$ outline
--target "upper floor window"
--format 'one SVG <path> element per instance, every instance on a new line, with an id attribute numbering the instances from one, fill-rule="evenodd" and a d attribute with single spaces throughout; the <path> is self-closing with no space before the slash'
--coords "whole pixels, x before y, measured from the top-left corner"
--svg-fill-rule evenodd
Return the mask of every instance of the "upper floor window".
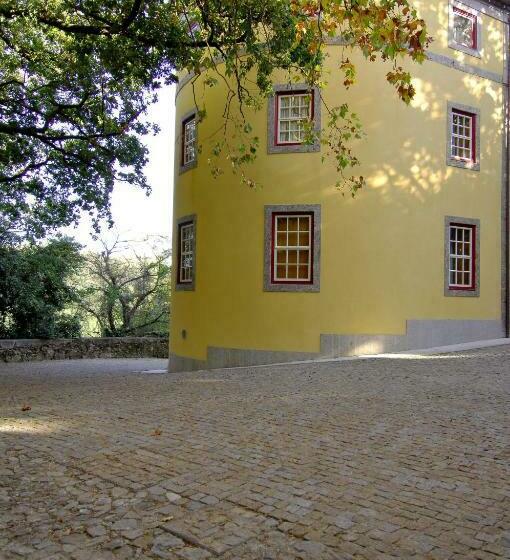
<path id="1" fill-rule="evenodd" d="M 285 93 L 281 92 L 277 94 L 277 116 L 276 145 L 289 144 L 297 144 L 301 143 L 305 140 L 306 130 L 306 125 L 312 120 L 313 106 L 312 102 L 314 93 L 300 92 Z"/>
<path id="2" fill-rule="evenodd" d="M 458 104 L 448 103 L 448 144 L 447 163 L 454 166 L 467 168 L 475 170 L 479 170 L 480 166 L 480 152 L 479 148 L 480 138 L 480 111 L 476 108 Z"/>
<path id="3" fill-rule="evenodd" d="M 197 147 L 197 124 L 196 111 L 192 110 L 184 115 L 181 122 L 180 147 L 180 157 L 176 158 L 179 160 L 181 173 L 197 166 L 197 156 L 198 152 Z"/>
<path id="4" fill-rule="evenodd" d="M 449 47 L 479 58 L 481 57 L 481 34 L 482 30 L 481 23 L 481 19 L 477 10 L 456 0 L 450 0 L 449 17 Z"/>
<path id="5" fill-rule="evenodd" d="M 477 220 L 462 218 L 446 217 L 446 228 L 445 281 L 445 295 L 479 295 L 478 285 L 479 221 Z"/>
<path id="6" fill-rule="evenodd" d="M 195 143 L 196 137 L 196 124 L 195 115 L 194 115 L 183 122 L 182 141 L 182 162 L 183 166 L 189 165 L 195 161 L 196 153 Z"/>
<path id="7" fill-rule="evenodd" d="M 477 49 L 477 15 L 466 11 L 457 6 L 453 6 L 453 38 L 456 43 L 472 49 Z"/>
<path id="8" fill-rule="evenodd" d="M 177 289 L 186 290 L 190 290 L 194 289 L 195 273 L 195 251 L 196 221 L 195 216 L 187 216 L 178 220 L 177 229 L 177 251 L 178 255 L 177 284 Z"/>
<path id="9" fill-rule="evenodd" d="M 319 133 L 321 128 L 320 117 L 320 95 L 316 87 L 311 89 L 305 84 L 284 84 L 274 86 L 274 94 L 268 98 L 268 153 L 311 152 L 320 151 Z M 314 139 L 310 142 L 306 142 L 309 131 Z"/>
<path id="10" fill-rule="evenodd" d="M 320 227 L 320 207 L 316 205 L 305 205 L 303 206 L 266 206 L 265 228 L 266 244 L 265 267 L 265 290 L 270 291 L 319 291 Z"/>

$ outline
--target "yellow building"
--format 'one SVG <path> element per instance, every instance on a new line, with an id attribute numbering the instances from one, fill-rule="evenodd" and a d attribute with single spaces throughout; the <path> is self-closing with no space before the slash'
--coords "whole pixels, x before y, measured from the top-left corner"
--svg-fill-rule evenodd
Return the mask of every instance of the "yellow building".
<path id="1" fill-rule="evenodd" d="M 261 141 L 260 153 L 250 172 L 264 187 L 253 190 L 240 185 L 239 176 L 224 174 L 218 179 L 212 178 L 205 141 L 219 127 L 225 92 L 220 87 L 195 89 L 195 95 L 205 94 L 208 117 L 198 124 L 194 97 L 189 77 L 182 78 L 176 98 L 176 175 L 174 201 L 174 256 L 170 356 L 170 370 L 257 364 L 412 349 L 507 336 L 507 235 L 508 160 L 506 119 L 508 94 L 508 10 L 500 3 L 477 0 L 422 0 L 414 2 L 434 38 L 424 65 L 410 65 L 417 93 L 410 107 L 401 102 L 385 80 L 387 65 L 368 63 L 360 56 L 354 60 L 359 70 L 358 83 L 348 91 L 335 84 L 335 45 L 329 45 L 332 76 L 322 96 L 332 107 L 346 102 L 359 114 L 368 136 L 353 146 L 362 163 L 359 173 L 367 178 L 367 186 L 353 198 L 338 194 L 334 166 L 322 161 L 321 146 L 302 144 L 302 122 L 312 115 L 317 128 L 321 127 L 321 104 L 317 92 L 307 93 L 303 85 L 286 83 L 284 74 L 274 76 L 274 94 L 268 101 L 267 110 L 254 113 L 250 120 Z M 204 140 L 202 152 L 196 148 Z"/>

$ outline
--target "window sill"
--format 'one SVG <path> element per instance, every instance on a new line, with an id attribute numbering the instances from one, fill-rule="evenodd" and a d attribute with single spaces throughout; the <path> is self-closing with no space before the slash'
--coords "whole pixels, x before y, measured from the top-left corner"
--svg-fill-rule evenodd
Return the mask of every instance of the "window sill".
<path id="1" fill-rule="evenodd" d="M 179 174 L 182 174 L 188 171 L 197 167 L 197 161 L 195 158 L 195 160 L 184 165 L 180 165 L 179 170 Z"/>
<path id="2" fill-rule="evenodd" d="M 447 160 L 447 165 L 455 167 L 480 172 L 480 163 L 478 162 L 466 161 L 449 157 Z"/>
<path id="3" fill-rule="evenodd" d="M 482 55 L 480 50 L 471 48 L 461 44 L 459 44 L 454 41 L 450 40 L 448 44 L 448 47 L 452 49 L 463 53 L 476 58 L 481 59 Z"/>
<path id="4" fill-rule="evenodd" d="M 445 291 L 445 297 L 480 297 L 479 288 L 473 289 L 464 289 L 446 288 Z"/>

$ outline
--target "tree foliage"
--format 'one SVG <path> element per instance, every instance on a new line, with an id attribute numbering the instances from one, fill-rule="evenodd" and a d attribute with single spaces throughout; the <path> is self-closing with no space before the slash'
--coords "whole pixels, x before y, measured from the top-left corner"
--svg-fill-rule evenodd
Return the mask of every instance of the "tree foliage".
<path id="1" fill-rule="evenodd" d="M 402 56 L 421 62 L 429 40 L 423 20 L 418 19 L 408 0 L 11 0 L 2 0 L 0 7 L 0 218 L 0 227 L 41 235 L 51 228 L 74 223 L 83 210 L 95 219 L 110 218 L 109 205 L 114 181 L 123 181 L 150 190 L 143 172 L 148 154 L 140 138 L 156 129 L 144 121 L 144 113 L 163 83 L 175 82 L 177 71 L 188 70 L 198 76 L 206 73 L 206 84 L 213 87 L 221 81 L 228 86 L 224 115 L 225 126 L 233 126 L 237 135 L 225 134 L 212 148 L 214 155 L 226 154 L 233 169 L 241 169 L 256 156 L 259 140 L 253 136 L 242 107 L 259 108 L 271 89 L 271 75 L 275 69 L 284 69 L 313 86 L 324 86 L 322 67 L 326 37 L 341 38 L 346 47 L 337 62 L 343 73 L 343 88 L 353 85 L 357 71 L 346 51 L 359 50 L 370 62 L 379 58 L 392 64 L 386 77 L 406 103 L 414 94 L 409 75 L 397 62 Z M 339 173 L 358 164 L 348 142 L 361 134 L 357 116 L 345 108 L 328 108 L 332 133 L 321 140 L 328 145 Z M 354 191 L 362 184 L 362 179 L 347 175 L 344 179 Z M 217 174 L 223 171 L 217 166 L 212 170 Z M 226 63 L 218 66 L 218 56 Z"/>
<path id="2" fill-rule="evenodd" d="M 70 280 L 80 267 L 82 262 L 78 244 L 66 238 L 59 238 L 50 241 L 44 245 L 29 245 L 21 247 L 7 246 L 0 247 L 0 338 L 51 338 L 80 336 L 80 321 L 79 316 L 65 312 L 67 308 L 77 300 L 77 291 Z"/>
<path id="3" fill-rule="evenodd" d="M 169 316 L 170 280 L 169 252 L 168 248 L 160 249 L 156 244 L 151 253 L 138 254 L 134 243 L 127 244 L 117 240 L 112 243 L 104 242 L 101 252 L 89 252 L 85 254 L 85 266 L 80 275 L 80 295 L 77 306 L 91 317 L 96 325 L 95 334 L 114 337 L 125 336 L 168 335 Z"/>

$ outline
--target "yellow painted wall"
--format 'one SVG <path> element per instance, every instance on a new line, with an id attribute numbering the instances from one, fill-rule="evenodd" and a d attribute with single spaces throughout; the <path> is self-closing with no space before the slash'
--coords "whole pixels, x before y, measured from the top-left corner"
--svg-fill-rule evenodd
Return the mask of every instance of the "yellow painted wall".
<path id="1" fill-rule="evenodd" d="M 211 138 L 219 125 L 225 94 L 220 86 L 206 89 L 207 118 L 199 125 L 199 142 L 202 146 L 198 167 L 175 177 L 174 219 L 190 214 L 197 214 L 196 269 L 196 291 L 172 293 L 171 351 L 181 356 L 205 359 L 208 346 L 247 349 L 318 352 L 320 334 L 404 334 L 407 319 L 498 319 L 501 315 L 501 251 L 502 85 L 431 62 L 411 67 L 418 95 L 410 108 L 401 102 L 385 79 L 388 66 L 368 63 L 355 54 L 359 72 L 358 84 L 347 93 L 335 76 L 334 67 L 339 47 L 329 47 L 332 76 L 324 95 L 331 106 L 347 102 L 359 113 L 368 136 L 354 147 L 362 162 L 359 172 L 368 178 L 368 186 L 353 199 L 341 195 L 334 187 L 337 178 L 332 163 L 322 163 L 320 153 L 267 154 L 267 110 L 252 114 L 249 119 L 262 142 L 258 161 L 246 171 L 264 185 L 255 191 L 241 185 L 239 177 L 228 173 L 214 180 L 207 164 Z M 264 234 L 264 204 L 322 204 L 321 288 L 319 293 L 263 292 Z M 481 297 L 444 297 L 444 219 L 447 214 L 481 220 Z M 448 100 L 478 107 L 481 112 L 481 172 L 446 166 L 446 113 Z M 436 10 L 447 15 L 447 2 L 418 2 L 433 34 L 439 37 L 431 49 L 457 59 L 457 52 L 442 45 L 442 18 L 437 19 Z M 195 106 L 190 86 L 184 86 L 177 97 L 176 150 L 180 150 L 181 117 Z M 503 74 L 503 64 L 484 36 L 490 70 Z M 504 25 L 484 15 L 490 33 L 499 41 Z M 275 83 L 286 83 L 285 76 L 275 76 Z M 477 65 L 479 60 L 469 56 L 469 64 Z M 203 88 L 196 88 L 201 103 Z M 188 332 L 185 340 L 180 336 L 183 329 Z M 177 235 L 174 227 L 174 256 Z"/>

